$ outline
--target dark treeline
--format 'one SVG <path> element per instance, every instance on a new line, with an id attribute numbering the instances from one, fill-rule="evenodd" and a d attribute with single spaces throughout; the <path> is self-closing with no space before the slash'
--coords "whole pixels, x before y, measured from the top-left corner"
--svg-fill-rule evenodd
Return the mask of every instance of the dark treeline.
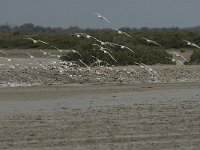
<path id="1" fill-rule="evenodd" d="M 123 35 L 120 35 L 115 31 L 111 29 L 82 29 L 78 27 L 70 27 L 66 29 L 62 28 L 57 28 L 36 26 L 30 23 L 28 23 L 20 26 L 2 25 L 0 27 L 0 48 L 7 49 L 28 49 L 32 48 L 39 49 L 53 49 L 49 46 L 55 46 L 61 49 L 74 49 L 80 52 L 83 58 L 80 58 L 80 56 L 75 54 L 68 54 L 63 56 L 62 59 L 69 60 L 74 60 L 83 59 L 85 63 L 89 64 L 94 61 L 91 55 L 115 65 L 131 65 L 136 63 L 134 62 L 142 62 L 148 64 L 154 64 L 159 63 L 164 64 L 168 64 L 172 63 L 170 59 L 172 56 L 165 51 L 168 49 L 178 49 L 183 52 L 186 49 L 190 49 L 194 51 L 194 52 L 191 58 L 192 62 L 199 63 L 200 61 L 199 49 L 193 48 L 187 45 L 183 40 L 188 40 L 200 45 L 200 26 L 192 28 L 186 28 L 182 29 L 174 27 L 170 28 L 150 28 L 144 27 L 139 29 L 135 28 L 128 28 L 124 27 L 119 29 L 124 31 L 131 35 L 134 38 L 129 38 Z M 100 44 L 93 39 L 88 39 L 84 37 L 78 38 L 72 34 L 79 32 L 83 32 L 95 37 L 100 40 L 105 41 L 116 43 L 127 46 L 135 51 L 133 53 L 127 50 L 123 50 L 118 47 L 112 48 L 114 47 L 105 46 L 110 49 L 111 49 L 113 57 L 118 61 L 118 63 L 114 62 L 110 57 L 102 52 L 103 51 L 94 50 L 95 47 L 91 44 Z M 47 42 L 51 45 L 38 44 L 33 44 L 32 41 L 25 39 L 29 37 L 35 39 L 39 39 Z M 149 44 L 143 39 L 140 37 L 145 37 L 154 40 L 163 46 L 158 46 L 151 44 Z"/>
<path id="2" fill-rule="evenodd" d="M 28 23 L 18 26 L 6 24 L 2 25 L 0 25 L 0 32 L 32 32 L 49 33 L 66 33 L 83 32 L 89 32 L 93 31 L 96 32 L 105 31 L 109 29 L 93 29 L 89 28 L 85 29 L 82 29 L 77 26 L 73 26 L 68 28 L 54 27 L 44 27 L 35 25 L 31 23 Z M 176 27 L 164 28 L 147 28 L 149 27 L 133 28 L 125 27 L 119 28 L 122 30 L 126 32 L 163 32 L 175 32 L 184 30 L 191 31 L 198 31 L 200 30 L 200 26 L 195 26 L 197 27 L 180 28 Z"/>

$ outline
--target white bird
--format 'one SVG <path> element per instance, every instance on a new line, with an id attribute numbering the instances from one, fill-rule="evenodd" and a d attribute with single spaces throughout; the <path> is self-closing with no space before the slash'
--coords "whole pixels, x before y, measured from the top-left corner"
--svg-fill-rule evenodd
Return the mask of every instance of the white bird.
<path id="1" fill-rule="evenodd" d="M 109 55 L 114 61 L 118 63 L 116 59 L 107 51 L 103 49 L 99 49 L 99 50 L 104 52 L 104 53 Z"/>
<path id="2" fill-rule="evenodd" d="M 104 42 L 102 41 L 97 39 L 96 41 L 100 43 L 102 45 L 107 45 L 108 42 Z"/>
<path id="3" fill-rule="evenodd" d="M 63 52 L 63 50 L 58 48 L 55 46 L 49 46 L 56 49 L 60 51 L 58 52 Z"/>
<path id="4" fill-rule="evenodd" d="M 125 32 L 122 31 L 118 29 L 113 28 L 114 31 L 115 29 L 118 33 L 119 34 L 124 34 L 130 38 L 132 38 L 132 36 L 131 36 Z"/>
<path id="5" fill-rule="evenodd" d="M 77 50 L 71 49 L 69 50 L 64 50 L 68 52 L 77 53 L 82 59 L 82 56 Z"/>
<path id="6" fill-rule="evenodd" d="M 28 52 L 24 52 L 30 56 L 30 58 L 35 59 L 39 62 L 42 63 L 41 61 L 29 53 Z"/>
<path id="7" fill-rule="evenodd" d="M 6 55 L 8 54 L 2 50 L 0 50 L 0 51 Z"/>
<path id="8" fill-rule="evenodd" d="M 155 70 L 154 70 L 147 65 L 143 63 L 140 63 L 144 66 L 145 66 L 148 71 L 152 74 L 152 73 L 158 77 L 160 77 Z"/>
<path id="9" fill-rule="evenodd" d="M 90 67 L 96 64 L 98 64 L 99 68 L 101 65 L 101 63 L 106 63 L 106 65 L 110 65 L 105 61 L 103 61 L 92 55 L 90 56 L 92 57 L 97 60 L 92 64 L 91 63 Z"/>
<path id="10" fill-rule="evenodd" d="M 38 42 L 48 45 L 48 43 L 44 41 L 40 40 L 36 40 L 32 38 L 25 38 L 30 40 L 35 44 L 39 43 Z"/>
<path id="11" fill-rule="evenodd" d="M 10 62 L 11 61 L 13 60 L 10 58 L 0 57 L 0 58 L 5 59 Z"/>
<path id="12" fill-rule="evenodd" d="M 45 55 L 47 55 L 48 53 L 49 56 L 56 57 L 60 58 L 62 56 L 58 55 L 55 55 L 42 50 L 39 51 L 41 52 Z"/>
<path id="13" fill-rule="evenodd" d="M 128 47 L 120 44 L 109 42 L 110 45 L 114 46 L 118 46 L 122 49 L 126 49 L 134 53 L 134 51 Z"/>
<path id="14" fill-rule="evenodd" d="M 167 59 L 172 60 L 170 61 L 175 62 L 176 60 L 176 59 L 168 57 L 164 57 Z"/>
<path id="15" fill-rule="evenodd" d="M 98 42 L 102 45 L 106 45 L 110 43 L 109 42 L 105 42 L 100 40 L 93 36 L 89 35 L 85 33 L 76 33 L 72 35 L 77 35 L 75 36 L 79 37 L 83 36 L 89 39 L 91 38 Z"/>
<path id="16" fill-rule="evenodd" d="M 134 73 L 133 72 L 137 74 L 138 72 L 133 69 L 126 68 L 128 69 L 124 68 L 126 69 L 120 70 L 128 74 Z"/>
<path id="17" fill-rule="evenodd" d="M 93 13 L 96 15 L 97 15 L 98 18 L 102 20 L 104 20 L 110 23 L 111 23 L 111 21 L 107 19 L 107 18 L 98 13 Z"/>
<path id="18" fill-rule="evenodd" d="M 24 60 L 16 58 L 14 58 L 15 60 L 23 62 Z"/>
<path id="19" fill-rule="evenodd" d="M 29 58 L 36 58 L 34 56 L 27 52 L 25 53 L 27 54 L 31 57 Z"/>
<path id="20" fill-rule="evenodd" d="M 105 42 L 100 40 L 93 36 L 89 35 L 85 33 L 76 33 L 72 35 L 76 35 L 78 37 L 84 36 L 85 37 L 88 39 L 92 38 L 93 39 L 98 42 L 102 45 L 109 45 L 109 42 Z M 112 46 L 112 45 L 111 44 L 111 46 Z"/>
<path id="21" fill-rule="evenodd" d="M 93 39 L 94 39 L 102 45 L 106 45 L 107 43 L 108 42 L 104 42 L 98 39 L 93 37 Z"/>
<path id="22" fill-rule="evenodd" d="M 147 65 L 143 64 L 144 63 L 139 63 L 135 62 L 135 64 L 139 65 L 141 68 L 147 70 L 149 74 L 150 73 L 153 77 L 154 75 L 152 71 L 152 69 L 148 68 Z"/>
<path id="23" fill-rule="evenodd" d="M 159 46 L 163 46 L 158 43 L 152 40 L 148 39 L 144 37 L 140 37 L 143 39 L 147 41 L 147 43 L 152 43 Z"/>
<path id="24" fill-rule="evenodd" d="M 75 34 L 69 34 L 72 36 L 77 36 L 75 37 L 80 38 L 82 33 L 81 34 L 77 33 L 73 33 Z"/>
<path id="25" fill-rule="evenodd" d="M 73 35 L 76 35 L 79 39 L 81 36 L 81 35 L 89 39 L 93 37 L 85 33 L 76 33 Z"/>
<path id="26" fill-rule="evenodd" d="M 87 36 L 87 38 L 91 38 L 98 42 L 102 45 L 110 45 L 109 42 L 105 42 L 98 39 L 97 38 L 86 34 Z"/>
<path id="27" fill-rule="evenodd" d="M 99 47 L 99 50 L 108 50 L 110 52 L 112 51 L 107 48 L 101 46 L 97 44 L 93 44 L 91 45 Z"/>
<path id="28" fill-rule="evenodd" d="M 90 69 L 91 68 L 80 59 L 78 60 L 85 66 L 86 66 L 89 71 Z"/>
<path id="29" fill-rule="evenodd" d="M 99 59 L 92 55 L 90 56 L 92 57 L 97 60 L 89 66 L 91 67 L 95 64 L 98 64 L 99 68 L 100 66 L 100 65 L 102 61 L 102 60 Z"/>
<path id="30" fill-rule="evenodd" d="M 195 47 L 199 49 L 200 49 L 200 48 L 197 44 L 190 42 L 186 40 L 182 40 L 188 43 L 187 44 L 187 45 Z"/>
<path id="31" fill-rule="evenodd" d="M 45 55 L 47 55 L 47 52 L 42 50 L 39 51 L 41 52 Z"/>
<path id="32" fill-rule="evenodd" d="M 189 62 L 184 56 L 176 52 L 171 52 L 174 54 L 178 57 L 180 57 L 187 62 Z"/>
<path id="33" fill-rule="evenodd" d="M 65 52 L 70 53 L 68 52 L 77 53 L 82 59 L 82 55 L 77 51 L 73 49 L 65 50 L 60 49 L 54 46 L 50 46 L 58 50 L 60 51 L 58 52 Z"/>
<path id="34" fill-rule="evenodd" d="M 142 69 L 146 69 L 145 68 L 142 64 L 135 62 L 135 64 L 139 65 Z"/>

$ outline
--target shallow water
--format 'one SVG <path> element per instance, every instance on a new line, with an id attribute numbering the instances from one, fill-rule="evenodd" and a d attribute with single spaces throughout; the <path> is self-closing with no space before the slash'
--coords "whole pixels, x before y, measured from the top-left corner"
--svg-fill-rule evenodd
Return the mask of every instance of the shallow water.
<path id="1" fill-rule="evenodd" d="M 63 91 L 59 91 L 59 89 L 55 89 L 59 94 L 51 96 L 51 91 L 49 91 L 50 96 L 41 96 L 41 98 L 35 98 L 30 95 L 30 99 L 27 95 L 25 100 L 23 96 L 23 92 L 19 92 L 21 96 L 17 95 L 16 99 L 8 100 L 0 99 L 0 114 L 31 113 L 40 113 L 41 111 L 50 113 L 56 111 L 60 109 L 77 109 L 85 111 L 90 108 L 94 109 L 98 109 L 104 107 L 109 107 L 116 106 L 120 105 L 129 106 L 136 104 L 147 104 L 166 103 L 171 102 L 178 103 L 184 101 L 195 101 L 200 100 L 200 90 L 196 89 L 176 89 L 145 91 L 122 91 L 121 92 L 117 90 L 109 93 L 95 92 L 95 94 L 91 93 L 85 93 L 78 95 L 69 95 Z M 13 98 L 15 93 L 12 93 Z M 49 94 L 46 91 L 45 94 Z"/>

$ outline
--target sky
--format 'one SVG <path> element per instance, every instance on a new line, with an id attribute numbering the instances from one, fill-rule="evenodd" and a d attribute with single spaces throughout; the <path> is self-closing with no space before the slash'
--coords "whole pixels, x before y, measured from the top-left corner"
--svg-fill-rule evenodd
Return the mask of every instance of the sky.
<path id="1" fill-rule="evenodd" d="M 5 24 L 17 25 L 21 25 L 27 23 L 32 23 L 36 25 L 47 27 L 47 26 L 54 27 L 60 27 L 67 28 L 73 26 L 78 26 L 82 28 L 110 28 L 129 27 L 133 28 L 148 27 L 191 27 L 200 25 L 200 8 L 200 0 L 0 0 L 0 25 Z M 112 21 L 112 23 L 108 23 L 105 21 L 98 19 L 93 13 L 98 12 Z"/>

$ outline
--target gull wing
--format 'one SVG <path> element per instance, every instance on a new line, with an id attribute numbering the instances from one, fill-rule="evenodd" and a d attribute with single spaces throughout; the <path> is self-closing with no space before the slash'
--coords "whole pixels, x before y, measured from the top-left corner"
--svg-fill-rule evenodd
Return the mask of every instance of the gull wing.
<path id="1" fill-rule="evenodd" d="M 98 16 L 100 16 L 102 15 L 96 12 L 94 14 Z"/>
<path id="2" fill-rule="evenodd" d="M 186 40 L 182 40 L 188 43 L 186 44 L 188 44 L 192 43 Z"/>
<path id="3" fill-rule="evenodd" d="M 193 46 L 200 49 L 200 47 L 194 43 L 191 45 Z"/>
<path id="4" fill-rule="evenodd" d="M 103 19 L 110 23 L 112 22 L 105 17 L 102 17 Z"/>
<path id="5" fill-rule="evenodd" d="M 179 56 L 185 60 L 187 62 L 189 62 L 184 56 L 180 55 Z"/>
<path id="6" fill-rule="evenodd" d="M 153 43 L 159 46 L 163 46 L 158 43 L 154 41 L 152 41 Z"/>
<path id="7" fill-rule="evenodd" d="M 126 46 L 125 47 L 125 48 L 134 53 L 134 51 L 133 50 Z"/>
<path id="8" fill-rule="evenodd" d="M 108 52 L 107 53 L 114 61 L 118 63 L 116 59 Z"/>
<path id="9" fill-rule="evenodd" d="M 125 32 L 123 32 L 125 35 L 131 38 L 133 37 L 131 36 Z"/>
<path id="10" fill-rule="evenodd" d="M 7 53 L 2 50 L 0 50 L 1 52 L 7 55 Z"/>
<path id="11" fill-rule="evenodd" d="M 70 50 L 71 52 L 76 53 L 82 58 L 82 56 L 78 51 L 74 50 Z"/>
<path id="12" fill-rule="evenodd" d="M 143 39 L 147 41 L 148 41 L 150 40 L 144 37 L 140 37 Z"/>
<path id="13" fill-rule="evenodd" d="M 48 43 L 44 41 L 40 40 L 37 40 L 37 41 L 42 43 L 48 45 Z"/>

